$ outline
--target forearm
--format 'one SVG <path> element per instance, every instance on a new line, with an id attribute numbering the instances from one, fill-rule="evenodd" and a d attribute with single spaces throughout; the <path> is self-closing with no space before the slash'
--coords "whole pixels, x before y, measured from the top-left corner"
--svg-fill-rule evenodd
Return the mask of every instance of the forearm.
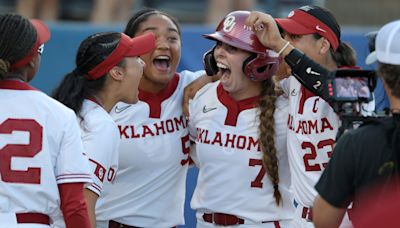
<path id="1" fill-rule="evenodd" d="M 317 196 L 314 202 L 313 211 L 313 221 L 316 228 L 336 228 L 340 225 L 346 211 L 346 208 L 337 208 L 330 204 L 320 196 Z"/>
<path id="2" fill-rule="evenodd" d="M 88 189 L 84 189 L 84 194 L 88 208 L 88 212 L 90 221 L 92 228 L 96 228 L 96 220 L 95 209 L 97 200 L 99 196 L 95 193 L 92 191 Z"/>
<path id="3" fill-rule="evenodd" d="M 332 73 L 311 59 L 302 52 L 289 44 L 286 48 L 283 46 L 280 51 L 281 55 L 292 70 L 292 75 L 305 87 L 310 91 L 316 95 L 321 97 L 329 103 L 330 101 L 330 97 L 327 90 L 328 79 L 332 78 Z"/>

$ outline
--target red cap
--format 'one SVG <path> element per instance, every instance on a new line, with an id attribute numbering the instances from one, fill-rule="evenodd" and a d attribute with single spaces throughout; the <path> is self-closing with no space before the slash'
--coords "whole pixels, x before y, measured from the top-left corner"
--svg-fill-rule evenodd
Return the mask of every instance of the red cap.
<path id="1" fill-rule="evenodd" d="M 131 38 L 123 33 L 121 33 L 121 37 L 117 47 L 105 60 L 88 72 L 88 74 L 84 76 L 90 80 L 95 80 L 106 74 L 110 70 L 120 62 L 123 58 L 128 57 L 133 57 L 142 55 L 150 52 L 155 49 L 155 37 L 153 33 L 147 33 L 143 35 L 133 38 Z"/>
<path id="2" fill-rule="evenodd" d="M 51 34 L 46 24 L 41 21 L 37 19 L 30 19 L 31 24 L 33 25 L 36 30 L 37 34 L 37 36 L 36 40 L 29 53 L 21 59 L 13 63 L 11 66 L 12 69 L 17 69 L 25 65 L 30 61 L 31 61 L 33 57 L 37 54 L 38 54 L 38 50 L 41 45 L 47 42 L 50 38 Z"/>
<path id="3" fill-rule="evenodd" d="M 275 20 L 280 27 L 287 32 L 296 35 L 318 34 L 327 39 L 330 43 L 334 51 L 338 48 L 340 41 L 340 31 L 337 27 L 335 21 L 336 21 L 331 14 L 319 7 L 313 6 L 305 6 L 290 12 L 286 18 L 276 19 Z"/>

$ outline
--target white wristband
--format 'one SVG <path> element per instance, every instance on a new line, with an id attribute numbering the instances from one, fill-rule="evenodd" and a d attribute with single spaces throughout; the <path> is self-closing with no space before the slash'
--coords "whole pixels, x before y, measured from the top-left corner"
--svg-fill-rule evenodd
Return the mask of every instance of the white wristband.
<path id="1" fill-rule="evenodd" d="M 279 56 L 282 54 L 285 49 L 289 46 L 290 42 L 288 40 L 287 42 L 281 49 L 278 53 Z"/>

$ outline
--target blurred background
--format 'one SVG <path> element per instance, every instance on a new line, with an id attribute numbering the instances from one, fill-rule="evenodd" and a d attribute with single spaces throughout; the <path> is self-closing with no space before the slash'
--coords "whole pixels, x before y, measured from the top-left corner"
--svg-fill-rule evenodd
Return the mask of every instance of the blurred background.
<path id="1" fill-rule="evenodd" d="M 342 27 L 342 40 L 350 43 L 357 53 L 359 66 L 367 69 L 374 67 L 364 65 L 365 56 L 369 53 L 366 34 L 377 29 L 384 24 L 392 20 L 399 19 L 400 0 L 395 0 L 0 0 L 0 13 L 15 12 L 30 18 L 39 18 L 46 21 L 52 33 L 51 40 L 46 45 L 42 58 L 42 63 L 40 71 L 31 84 L 41 90 L 49 94 L 60 81 L 63 76 L 74 69 L 75 54 L 80 42 L 86 37 L 96 32 L 111 31 L 123 31 L 125 25 L 133 13 L 144 7 L 152 7 L 166 12 L 177 18 L 182 25 L 182 56 L 178 71 L 189 70 L 195 71 L 203 69 L 202 59 L 203 53 L 212 47 L 213 43 L 205 39 L 200 35 L 212 32 L 218 23 L 228 12 L 239 9 L 246 10 L 257 10 L 267 12 L 275 17 L 285 17 L 290 11 L 303 5 L 312 4 L 326 7 L 332 11 Z M 188 173 L 185 212 L 186 225 L 180 227 L 195 227 L 195 216 L 189 205 L 190 199 L 197 180 L 197 168 L 191 168 Z"/>
<path id="2" fill-rule="evenodd" d="M 396 0 L 189 0 L 191 1 L 183 0 L 0 0 L 0 12 L 17 12 L 28 17 L 35 17 L 50 21 L 72 21 L 102 23 L 108 23 L 125 22 L 133 12 L 137 11 L 143 7 L 150 7 L 159 9 L 167 12 L 178 18 L 181 23 L 188 24 L 213 24 L 220 20 L 225 13 L 235 9 L 255 9 L 267 12 L 276 17 L 285 17 L 292 9 L 305 4 L 313 4 L 327 7 L 333 12 L 338 19 L 340 24 L 344 26 L 379 26 L 399 16 L 400 1 Z"/>

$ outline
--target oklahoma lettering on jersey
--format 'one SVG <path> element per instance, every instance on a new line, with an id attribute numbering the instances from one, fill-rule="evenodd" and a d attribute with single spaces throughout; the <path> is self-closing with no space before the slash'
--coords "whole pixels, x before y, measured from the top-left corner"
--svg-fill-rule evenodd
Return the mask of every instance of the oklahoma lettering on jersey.
<path id="1" fill-rule="evenodd" d="M 60 208 L 60 195 L 58 189 L 58 184 L 83 182 L 92 183 L 90 175 L 87 157 L 83 155 L 84 151 L 77 122 L 74 112 L 57 101 L 27 84 L 16 80 L 1 80 L 0 85 L 0 105 L 1 109 L 0 115 L 0 212 L 4 214 L 9 213 L 42 213 L 50 216 L 52 222 L 61 220 L 62 216 Z"/>
<path id="2" fill-rule="evenodd" d="M 119 103 L 114 107 L 111 113 L 119 128 L 121 139 L 119 153 L 119 170 L 113 184 L 110 189 L 104 191 L 97 204 L 97 218 L 99 222 L 110 220 L 114 220 L 127 225 L 142 227 L 172 227 L 184 223 L 184 210 L 186 175 L 188 169 L 190 145 L 186 119 L 183 115 L 182 108 L 183 88 L 199 76 L 189 71 L 184 71 L 172 79 L 164 90 L 157 94 L 153 94 L 143 91 L 139 91 L 139 102 L 134 105 Z"/>
<path id="3" fill-rule="evenodd" d="M 200 128 L 196 128 L 196 142 L 207 144 L 215 145 L 219 145 L 220 147 L 233 148 L 243 150 L 247 150 L 251 151 L 252 150 L 261 151 L 258 139 L 254 137 L 250 136 L 242 135 L 238 135 L 229 133 L 215 132 L 211 132 L 209 136 L 209 130 Z"/>
<path id="4" fill-rule="evenodd" d="M 311 207 L 317 194 L 314 187 L 324 169 L 327 165 L 330 158 L 338 129 L 339 119 L 329 104 L 321 98 L 313 94 L 301 86 L 301 85 L 292 75 L 290 77 L 281 81 L 281 86 L 289 100 L 289 114 L 287 119 L 288 135 L 288 149 L 289 161 L 292 177 L 292 182 L 295 199 L 298 203 L 306 207 Z"/>
<path id="5" fill-rule="evenodd" d="M 273 187 L 264 169 L 258 136 L 259 115 L 258 102 L 258 97 L 251 98 L 236 102 L 228 94 L 219 83 L 215 82 L 207 85 L 197 92 L 195 97 L 190 103 L 190 115 L 189 128 L 191 140 L 196 142 L 196 150 L 191 150 L 191 156 L 199 170 L 197 185 L 191 201 L 191 207 L 201 214 L 215 212 L 232 214 L 253 222 L 284 220 L 292 218 L 293 209 L 292 198 L 290 191 L 290 178 L 286 150 L 286 128 L 287 104 L 282 103 L 285 99 L 278 98 L 276 103 L 275 120 L 275 126 L 276 136 L 275 143 L 278 153 L 280 182 L 279 187 L 282 194 L 283 206 L 277 206 L 273 194 Z"/>
<path id="6" fill-rule="evenodd" d="M 168 134 L 187 128 L 187 120 L 182 114 L 181 116 L 170 119 L 158 121 L 150 125 L 145 124 L 137 127 L 134 125 L 120 125 L 118 126 L 120 133 L 120 137 L 124 139 L 135 138 L 143 138 L 156 136 Z"/>

